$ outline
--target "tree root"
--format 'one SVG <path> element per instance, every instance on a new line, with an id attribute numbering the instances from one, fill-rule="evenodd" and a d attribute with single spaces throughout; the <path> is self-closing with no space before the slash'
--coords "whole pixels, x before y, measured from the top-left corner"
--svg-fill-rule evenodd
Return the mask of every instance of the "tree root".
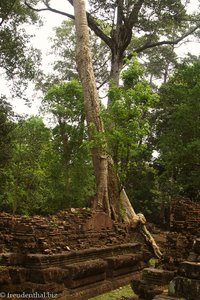
<path id="1" fill-rule="evenodd" d="M 139 214 L 141 213 L 137 214 L 138 220 L 137 218 L 137 223 L 136 227 L 138 228 L 140 233 L 142 234 L 146 241 L 151 246 L 156 257 L 159 259 L 163 256 L 157 244 L 156 243 L 155 239 L 153 238 L 151 234 L 146 227 L 146 219 L 143 214 Z"/>
<path id="2" fill-rule="evenodd" d="M 161 258 L 162 256 L 162 254 L 159 248 L 151 234 L 146 227 L 145 223 L 146 224 L 147 223 L 146 219 L 144 215 L 140 213 L 136 214 L 132 206 L 124 189 L 122 189 L 120 194 L 120 198 L 121 202 L 122 203 L 125 210 L 125 215 L 124 222 L 128 224 L 133 228 L 137 228 L 142 235 L 145 239 L 146 242 L 151 246 L 154 253 L 157 258 Z"/>

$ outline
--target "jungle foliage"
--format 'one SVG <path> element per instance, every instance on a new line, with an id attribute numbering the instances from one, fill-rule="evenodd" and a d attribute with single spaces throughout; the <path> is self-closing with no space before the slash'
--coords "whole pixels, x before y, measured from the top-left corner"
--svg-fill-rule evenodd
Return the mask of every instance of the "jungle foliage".
<path id="1" fill-rule="evenodd" d="M 92 1 L 89 2 L 94 12 L 99 8 L 98 14 L 91 16 L 90 21 L 93 61 L 98 88 L 105 84 L 109 86 L 108 95 L 110 102 L 108 108 L 102 104 L 101 116 L 105 125 L 105 135 L 109 148 L 109 153 L 113 158 L 115 167 L 121 178 L 121 188 L 125 187 L 129 197 L 136 211 L 151 215 L 158 215 L 161 207 L 167 203 L 171 197 L 179 195 L 190 198 L 195 201 L 200 201 L 200 119 L 200 59 L 190 55 L 181 62 L 176 56 L 173 43 L 159 45 L 160 37 L 164 36 L 171 41 L 177 41 L 180 37 L 198 27 L 198 15 L 188 15 L 182 1 L 138 1 L 138 10 L 135 1 L 128 1 L 124 7 L 118 7 L 118 19 L 119 23 L 111 22 L 113 17 L 116 22 L 114 1 Z M 23 118 L 15 115 L 5 96 L 0 97 L 0 210 L 16 213 L 27 214 L 42 213 L 46 214 L 70 207 L 89 206 L 92 198 L 95 194 L 95 181 L 90 152 L 91 148 L 86 127 L 82 88 L 79 81 L 74 58 L 75 52 L 73 21 L 66 21 L 55 32 L 51 49 L 58 58 L 54 63 L 54 74 L 40 78 L 37 87 L 44 92 L 42 103 L 41 116 Z M 29 79 L 36 79 L 36 68 L 39 58 L 39 52 L 33 49 L 29 42 L 30 37 L 23 28 L 24 24 L 38 24 L 39 15 L 19 0 L 9 1 L 0 4 L 0 62 L 6 78 L 14 82 L 19 95 L 21 82 L 26 85 Z M 109 74 L 118 42 L 121 46 L 123 62 L 119 67 L 120 85 L 116 85 L 116 80 L 109 80 Z M 130 12 L 138 16 L 137 22 L 132 25 Z M 127 34 L 121 45 L 119 38 L 123 39 L 122 31 L 126 25 Z M 44 121 L 46 114 L 52 120 L 47 125 Z M 155 78 L 162 82 L 160 87 L 156 86 Z M 102 137 L 97 135 L 95 143 L 100 143 Z M 97 39 L 95 35 L 98 27 L 100 31 Z M 37 4 L 38 0 L 32 1 L 32 5 Z M 139 60 L 134 51 L 140 54 Z"/>

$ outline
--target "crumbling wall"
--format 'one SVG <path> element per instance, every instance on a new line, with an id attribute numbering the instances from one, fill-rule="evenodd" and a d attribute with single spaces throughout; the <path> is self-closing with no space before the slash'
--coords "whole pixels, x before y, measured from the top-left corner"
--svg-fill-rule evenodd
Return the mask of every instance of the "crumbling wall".
<path id="1" fill-rule="evenodd" d="M 27 217 L 21 216 L 15 216 L 5 213 L 0 213 L 0 253 L 9 252 L 32 253 L 53 254 L 73 250 L 79 250 L 97 246 L 99 247 L 106 246 L 129 242 L 130 238 L 129 232 L 125 226 L 118 224 L 114 224 L 112 220 L 103 212 L 98 212 L 94 213 L 86 209 L 69 209 L 71 210 L 61 211 L 57 215 L 44 217 L 40 216 Z"/>
<path id="2" fill-rule="evenodd" d="M 194 240 L 200 236 L 200 204 L 192 202 L 190 199 L 180 198 L 175 198 L 171 200 L 170 219 L 170 232 L 166 233 L 166 239 L 163 251 L 164 256 L 161 262 L 162 267 L 169 270 L 175 270 L 179 267 L 180 263 L 187 259 L 192 248 Z"/>
<path id="3" fill-rule="evenodd" d="M 199 236 L 200 234 L 200 203 L 196 203 L 190 200 L 191 199 L 181 198 L 175 198 L 171 200 L 170 223 L 170 227 L 173 232 L 189 233 L 195 236 Z"/>

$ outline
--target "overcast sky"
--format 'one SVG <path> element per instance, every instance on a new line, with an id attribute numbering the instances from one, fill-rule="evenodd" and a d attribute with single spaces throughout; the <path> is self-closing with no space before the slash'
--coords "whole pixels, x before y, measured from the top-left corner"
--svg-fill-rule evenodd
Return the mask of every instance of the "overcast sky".
<path id="1" fill-rule="evenodd" d="M 43 55 L 43 66 L 48 69 L 51 62 L 52 57 L 48 55 L 49 49 L 50 51 L 50 46 L 49 37 L 53 36 L 53 28 L 61 25 L 62 21 L 67 19 L 64 16 L 57 14 L 49 12 L 40 12 L 41 16 L 43 17 L 44 26 L 36 30 L 35 27 L 29 27 L 25 28 L 31 33 L 35 33 L 35 37 L 32 40 L 33 45 L 41 50 Z M 34 103 L 31 108 L 27 108 L 20 99 L 14 99 L 13 104 L 14 110 L 19 113 L 33 114 L 37 113 L 39 105 L 39 101 L 36 101 L 38 96 L 34 93 L 33 89 L 33 85 L 30 84 L 29 91 L 28 89 L 28 94 L 30 97 L 34 97 Z M 191 52 L 192 54 L 199 55 L 200 53 L 200 43 L 189 43 L 186 45 L 181 45 L 178 49 L 178 54 L 182 56 L 183 55 L 188 53 L 186 52 Z M 73 14 L 73 9 L 71 5 L 67 1 L 59 0 L 51 0 L 51 6 L 57 9 Z M 190 12 L 197 11 L 199 4 L 199 0 L 190 0 L 190 6 L 189 8 Z M 6 82 L 2 80 L 1 89 L 3 85 L 6 92 Z"/>

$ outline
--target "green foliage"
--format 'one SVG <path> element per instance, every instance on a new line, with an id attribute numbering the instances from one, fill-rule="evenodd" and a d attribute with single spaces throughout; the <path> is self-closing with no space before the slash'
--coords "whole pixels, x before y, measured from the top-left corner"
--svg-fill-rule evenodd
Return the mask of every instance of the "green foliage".
<path id="1" fill-rule="evenodd" d="M 128 65 L 128 67 L 127 69 L 123 71 L 122 76 L 123 82 L 126 89 L 130 88 L 130 89 L 134 87 L 137 84 L 144 74 L 144 69 L 140 63 L 138 62 L 137 57 L 136 55 L 132 60 L 131 62 L 127 61 Z"/>
<path id="2" fill-rule="evenodd" d="M 9 166 L 12 156 L 13 149 L 12 136 L 12 132 L 14 128 L 14 124 L 11 120 L 12 116 L 12 111 L 10 106 L 6 101 L 4 97 L 1 97 L 0 102 L 0 177 L 1 187 L 0 198 L 0 202 L 2 201 L 5 195 L 6 191 L 6 180 L 8 176 L 9 172 Z"/>
<path id="3" fill-rule="evenodd" d="M 190 197 L 191 199 L 198 200 L 200 199 L 200 193 L 199 189 L 200 181 L 199 171 L 200 159 L 200 143 L 199 139 L 200 135 L 200 124 L 199 120 L 200 110 L 200 103 L 199 99 L 200 87 L 200 60 L 196 60 L 189 64 L 184 63 L 178 68 L 174 75 L 167 84 L 163 85 L 160 90 L 161 100 L 157 108 L 157 118 L 156 122 L 157 138 L 157 148 L 160 153 L 157 163 L 160 165 L 161 172 L 160 177 L 160 182 L 163 192 L 164 192 L 170 195 L 175 195 L 179 194 Z"/>
<path id="4" fill-rule="evenodd" d="M 49 140 L 50 134 L 49 129 L 45 128 L 42 119 L 32 117 L 26 121 L 22 120 L 18 122 L 12 135 L 14 146 L 12 155 L 12 159 L 6 171 L 6 187 L 4 196 L 1 205 L 4 209 L 16 211 L 25 214 L 40 210 L 42 205 L 45 201 L 44 198 L 47 193 L 45 162 L 48 158 L 49 147 Z"/>
<path id="5" fill-rule="evenodd" d="M 117 289 L 112 291 L 96 297 L 89 299 L 92 300 L 113 300 L 120 299 L 122 297 L 133 297 L 134 295 L 134 293 L 130 285 L 126 285 L 128 286 L 121 287 Z"/>
<path id="6" fill-rule="evenodd" d="M 60 80 L 69 80 L 78 79 L 76 64 L 74 57 L 75 57 L 75 47 L 76 49 L 75 40 L 75 34 L 74 19 L 69 21 L 64 21 L 60 27 L 55 28 L 55 36 L 52 40 L 53 44 L 52 45 L 52 52 L 57 58 L 54 63 L 54 68 L 57 72 L 57 75 Z M 108 49 L 104 43 L 92 32 L 90 34 L 90 40 L 93 60 L 93 64 L 97 85 L 101 85 L 104 82 L 108 81 L 108 64 L 109 56 Z M 99 24 L 100 28 L 102 26 Z"/>
<path id="7" fill-rule="evenodd" d="M 137 156 L 137 153 L 146 150 L 147 146 L 145 139 L 150 130 L 150 121 L 149 123 L 150 108 L 153 107 L 158 100 L 158 95 L 152 92 L 150 85 L 142 77 L 142 69 L 137 61 L 134 61 L 127 70 L 123 72 L 122 77 L 124 81 L 124 85 L 121 87 L 112 86 L 109 92 L 109 97 L 112 99 L 111 104 L 108 110 L 104 112 L 104 117 L 107 130 L 108 140 L 111 146 L 113 157 L 123 178 L 122 174 L 126 173 L 130 163 L 131 158 Z"/>
<path id="8" fill-rule="evenodd" d="M 138 211 L 150 214 L 158 209 L 158 202 L 160 202 L 157 180 L 157 173 L 154 169 L 151 163 L 152 153 L 148 143 L 148 137 L 152 129 L 151 118 L 151 110 L 159 100 L 158 95 L 153 92 L 151 87 L 147 81 L 143 77 L 144 72 L 143 68 L 138 62 L 135 57 L 126 70 L 122 74 L 123 86 L 119 87 L 112 84 L 109 92 L 109 96 L 112 101 L 107 111 L 103 112 L 103 115 L 106 126 L 107 139 L 109 142 L 111 153 L 117 168 L 121 180 L 126 189 L 131 200 L 134 204 L 134 208 Z"/>
<path id="9" fill-rule="evenodd" d="M 60 155 L 59 161 L 60 161 L 63 180 L 63 185 L 62 189 L 64 192 L 67 205 L 75 207 L 78 206 L 83 206 L 87 205 L 88 198 L 90 198 L 94 193 L 94 179 L 90 155 L 89 148 L 85 146 L 87 137 L 85 129 L 85 118 L 83 108 L 83 95 L 81 86 L 79 82 L 73 79 L 72 81 L 58 85 L 54 85 L 49 88 L 43 102 L 44 106 L 47 111 L 52 113 L 55 118 L 56 124 L 53 130 L 53 135 L 54 139 L 53 142 L 55 149 Z"/>
<path id="10" fill-rule="evenodd" d="M 54 84 L 50 86 L 44 98 L 43 103 L 43 108 L 47 111 L 52 113 L 56 118 L 58 122 L 64 122 L 72 123 L 73 125 L 77 122 L 80 122 L 81 118 L 83 114 L 83 98 L 82 89 L 80 84 L 77 80 L 73 80 L 67 83 Z"/>
<path id="11" fill-rule="evenodd" d="M 35 24 L 38 20 L 38 16 L 31 10 L 20 0 L 12 1 L 8 0 L 6 1 L 1 1 L 0 6 L 0 63 L 1 67 L 4 71 L 8 79 L 13 79 L 18 82 L 15 82 L 15 87 L 17 91 L 19 91 L 19 87 L 22 83 L 25 83 L 27 79 L 33 79 L 35 75 L 36 64 L 38 63 L 39 59 L 39 52 L 31 47 L 28 43 L 30 37 L 23 28 L 22 25 L 26 24 Z"/>
<path id="12" fill-rule="evenodd" d="M 160 79 L 165 83 L 177 65 L 178 64 L 177 59 L 177 55 L 174 50 L 174 46 L 168 45 L 170 46 L 164 46 L 151 49 L 145 51 L 144 55 L 147 60 L 144 64 L 145 68 L 145 73 L 150 76 L 150 81 L 152 85 L 155 79 Z"/>
<path id="13" fill-rule="evenodd" d="M 0 147 L 0 168 L 1 168 L 6 165 L 9 160 L 11 156 L 12 148 L 11 134 L 14 126 L 13 125 L 12 121 L 11 123 L 12 111 L 11 106 L 7 103 L 4 97 L 1 97 L 0 100 Z"/>
<path id="14" fill-rule="evenodd" d="M 52 128 L 47 128 L 41 118 L 37 117 L 31 117 L 27 119 L 21 119 L 14 122 L 8 117 L 11 115 L 9 106 L 2 100 L 0 107 L 0 132 L 1 136 L 0 145 L 0 177 L 1 181 L 0 202 L 0 208 L 7 211 L 27 215 L 35 213 L 52 213 L 68 207 L 79 207 L 88 205 L 88 200 L 94 193 L 94 178 L 91 160 L 88 149 L 85 145 L 87 136 L 85 131 L 82 88 L 76 80 L 68 83 L 50 86 L 48 91 L 44 99 L 44 107 L 46 111 L 53 114 L 56 122 Z"/>

